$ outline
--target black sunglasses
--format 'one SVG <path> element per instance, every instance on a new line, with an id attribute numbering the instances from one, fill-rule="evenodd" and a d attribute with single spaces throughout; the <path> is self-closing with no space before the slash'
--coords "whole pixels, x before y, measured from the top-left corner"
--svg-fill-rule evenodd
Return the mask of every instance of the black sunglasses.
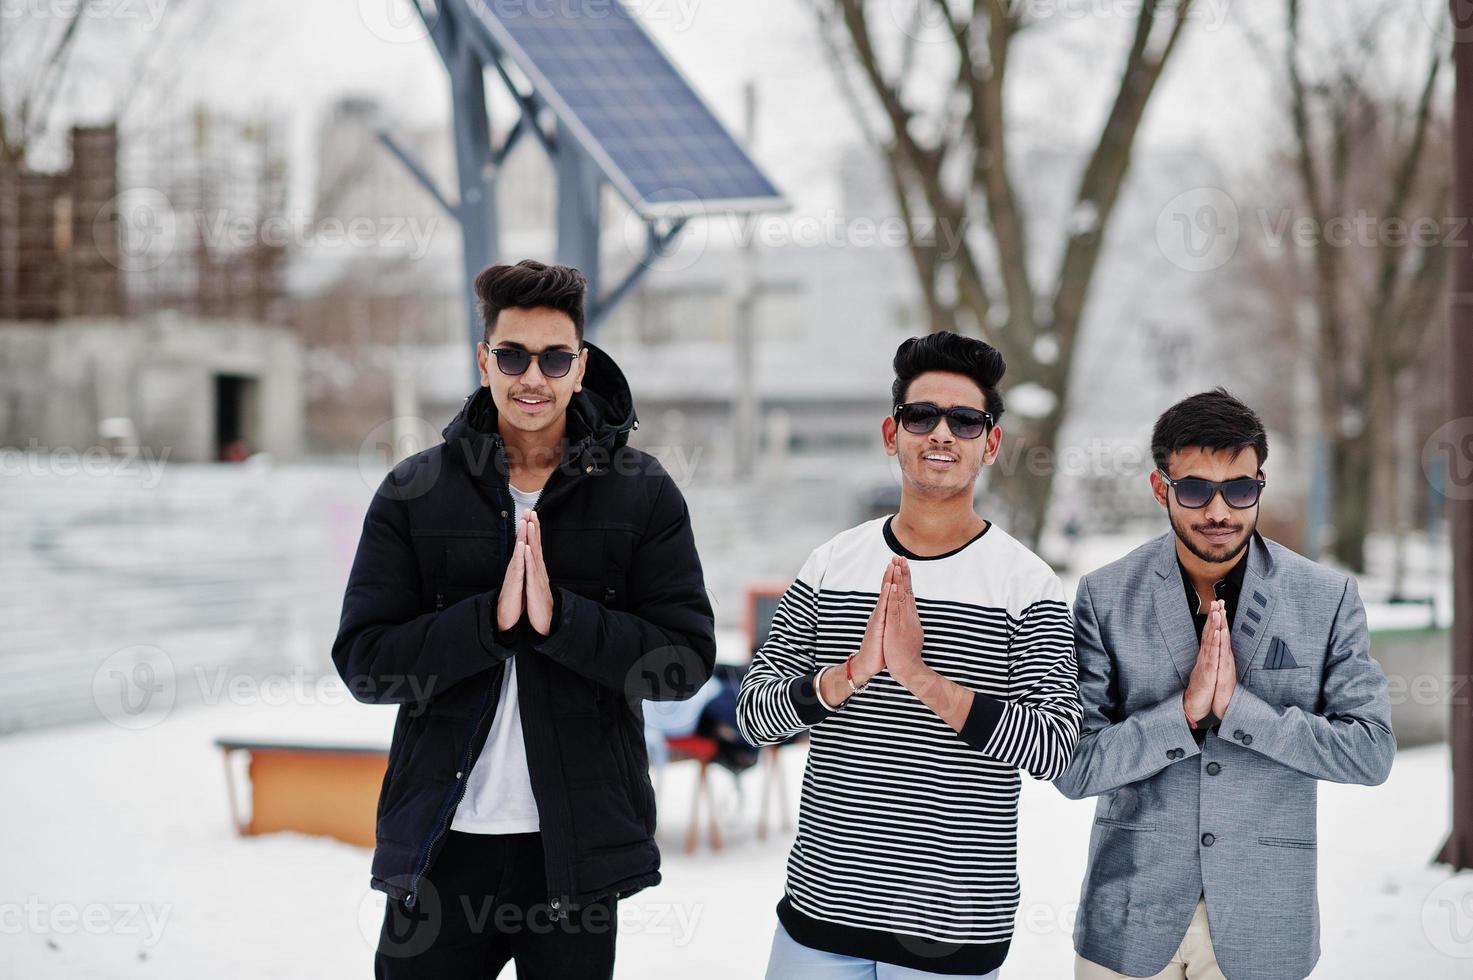
<path id="1" fill-rule="evenodd" d="M 561 378 L 567 375 L 579 355 L 580 351 L 554 350 L 546 350 L 539 352 L 533 352 L 518 348 L 499 348 L 489 348 L 490 353 L 494 355 L 498 369 L 504 374 L 514 376 L 522 375 L 527 371 L 533 358 L 537 359 L 541 373 L 548 378 Z"/>
<path id="2" fill-rule="evenodd" d="M 982 435 L 993 422 L 993 416 L 988 412 L 962 406 L 943 409 L 930 402 L 896 404 L 893 413 L 906 432 L 918 435 L 928 434 L 934 430 L 943 416 L 947 419 L 948 427 L 954 436 L 961 439 L 975 439 Z"/>
<path id="3" fill-rule="evenodd" d="M 1220 482 L 1216 482 L 1194 477 L 1173 479 L 1163 471 L 1159 471 L 1165 483 L 1175 490 L 1178 503 L 1187 509 L 1200 509 L 1208 505 L 1218 491 L 1222 492 L 1224 501 L 1233 509 L 1244 509 L 1256 505 L 1266 484 L 1266 480 L 1251 478 L 1241 478 Z"/>

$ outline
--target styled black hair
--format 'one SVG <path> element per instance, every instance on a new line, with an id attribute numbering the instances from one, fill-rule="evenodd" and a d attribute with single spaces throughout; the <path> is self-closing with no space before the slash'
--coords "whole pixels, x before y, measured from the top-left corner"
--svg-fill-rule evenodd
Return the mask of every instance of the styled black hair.
<path id="1" fill-rule="evenodd" d="M 584 300 L 587 281 L 578 269 L 569 266 L 549 265 L 527 258 L 513 265 L 501 264 L 489 266 L 477 275 L 474 286 L 480 312 L 485 324 L 485 339 L 488 343 L 500 312 L 509 308 L 551 308 L 566 313 L 573 323 L 578 341 L 582 343 L 584 327 Z"/>
<path id="2" fill-rule="evenodd" d="M 980 340 L 943 330 L 921 337 L 913 337 L 900 344 L 894 356 L 893 366 L 896 378 L 892 386 L 892 405 L 904 404 L 909 385 L 916 377 L 926 372 L 941 371 L 963 374 L 975 381 L 983 392 L 987 410 L 993 417 L 994 424 L 1000 421 L 1004 408 L 1002 397 L 996 387 L 1006 369 L 1003 357 L 995 348 Z"/>
<path id="3" fill-rule="evenodd" d="M 1256 413 L 1222 387 L 1183 399 L 1163 412 L 1156 422 L 1152 433 L 1151 448 L 1156 466 L 1166 472 L 1171 453 L 1194 447 L 1214 451 L 1240 452 L 1250 448 L 1256 453 L 1257 465 L 1261 468 L 1268 455 L 1268 444 L 1264 424 Z"/>

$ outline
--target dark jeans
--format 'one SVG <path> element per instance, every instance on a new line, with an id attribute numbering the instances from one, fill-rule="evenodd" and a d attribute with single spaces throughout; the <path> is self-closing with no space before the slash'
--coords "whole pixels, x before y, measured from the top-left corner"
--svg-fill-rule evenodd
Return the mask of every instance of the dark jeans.
<path id="1" fill-rule="evenodd" d="M 389 901 L 375 959 L 375 976 L 381 980 L 412 978 L 493 980 L 507 963 L 515 960 L 517 980 L 607 980 L 613 973 L 617 917 L 614 897 L 581 906 L 554 922 L 549 916 L 540 834 L 486 835 L 448 831 L 442 850 L 420 884 L 415 909 L 407 911 L 399 900 Z"/>

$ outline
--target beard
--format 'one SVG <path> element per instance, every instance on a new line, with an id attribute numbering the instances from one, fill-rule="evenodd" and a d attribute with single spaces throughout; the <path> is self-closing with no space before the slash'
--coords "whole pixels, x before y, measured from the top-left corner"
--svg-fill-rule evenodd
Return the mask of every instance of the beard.
<path id="1" fill-rule="evenodd" d="M 1193 555 L 1205 562 L 1217 564 L 1225 563 L 1233 560 L 1246 548 L 1256 527 L 1257 515 L 1256 507 L 1252 514 L 1252 520 L 1241 527 L 1242 537 L 1223 544 L 1202 544 L 1197 542 L 1194 526 L 1183 518 L 1179 510 L 1173 509 L 1169 511 L 1169 518 L 1173 531 L 1177 537 Z M 1215 527 L 1232 527 L 1231 523 L 1226 525 L 1211 525 Z"/>

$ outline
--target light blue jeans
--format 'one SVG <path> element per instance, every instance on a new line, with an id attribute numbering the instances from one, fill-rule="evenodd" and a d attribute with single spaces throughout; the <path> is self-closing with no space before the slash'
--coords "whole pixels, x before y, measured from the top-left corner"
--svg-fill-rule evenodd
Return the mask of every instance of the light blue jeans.
<path id="1" fill-rule="evenodd" d="M 779 922 L 775 931 L 765 980 L 918 980 L 945 976 L 885 963 L 816 950 L 796 942 Z M 978 975 L 960 980 L 998 980 L 1000 968 L 984 975 Z"/>

